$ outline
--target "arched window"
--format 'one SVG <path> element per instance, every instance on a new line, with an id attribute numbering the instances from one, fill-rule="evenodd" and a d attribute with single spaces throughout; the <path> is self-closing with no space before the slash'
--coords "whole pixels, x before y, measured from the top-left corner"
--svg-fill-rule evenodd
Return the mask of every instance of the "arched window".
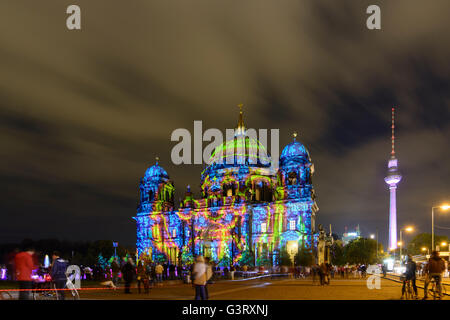
<path id="1" fill-rule="evenodd" d="M 153 191 L 150 189 L 148 193 L 148 200 L 151 201 L 153 200 Z"/>
<path id="2" fill-rule="evenodd" d="M 293 172 L 289 172 L 288 177 L 288 185 L 296 185 L 297 183 L 297 173 L 292 171 Z"/>

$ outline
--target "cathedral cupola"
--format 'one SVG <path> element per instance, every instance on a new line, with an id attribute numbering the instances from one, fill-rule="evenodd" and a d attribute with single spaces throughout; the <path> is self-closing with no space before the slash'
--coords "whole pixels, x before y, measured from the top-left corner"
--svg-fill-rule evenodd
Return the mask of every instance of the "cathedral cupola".
<path id="1" fill-rule="evenodd" d="M 174 189 L 173 184 L 164 168 L 159 165 L 159 158 L 156 156 L 156 163 L 148 168 L 145 173 L 144 177 L 140 179 L 140 202 L 139 206 L 143 211 L 150 210 L 154 204 L 158 204 L 158 208 L 168 207 L 173 203 Z M 170 205 L 163 205 L 166 203 Z"/>

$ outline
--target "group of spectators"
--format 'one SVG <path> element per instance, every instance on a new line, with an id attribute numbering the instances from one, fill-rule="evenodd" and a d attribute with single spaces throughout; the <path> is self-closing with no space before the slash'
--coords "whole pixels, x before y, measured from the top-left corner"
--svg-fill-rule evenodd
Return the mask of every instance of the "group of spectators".
<path id="1" fill-rule="evenodd" d="M 34 248 L 30 247 L 23 251 L 15 253 L 11 269 L 10 267 L 11 279 L 16 280 L 19 284 L 19 300 L 30 300 L 32 291 L 35 287 L 34 276 L 39 276 L 39 272 L 45 271 L 49 281 L 53 284 L 56 290 L 56 293 L 59 299 L 64 300 L 65 297 L 63 288 L 65 288 L 67 280 L 66 272 L 68 265 L 67 261 L 61 258 L 59 251 L 54 251 L 52 257 L 52 262 L 48 269 L 39 264 Z M 33 274 L 35 270 L 37 270 L 38 274 Z"/>

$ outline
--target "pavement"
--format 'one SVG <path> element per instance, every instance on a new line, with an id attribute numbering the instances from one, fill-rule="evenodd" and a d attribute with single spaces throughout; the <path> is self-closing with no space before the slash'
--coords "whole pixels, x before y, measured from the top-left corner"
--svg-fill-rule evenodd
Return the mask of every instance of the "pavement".
<path id="1" fill-rule="evenodd" d="M 210 300 L 399 300 L 401 296 L 401 284 L 396 281 L 380 278 L 380 289 L 368 289 L 366 280 L 354 279 L 332 279 L 330 285 L 322 286 L 310 279 L 290 279 L 270 280 L 266 279 L 242 281 L 220 281 L 208 286 Z M 96 300 L 98 299 L 117 300 L 131 299 L 142 300 L 192 300 L 194 296 L 194 290 L 192 285 L 184 284 L 178 284 L 152 288 L 149 294 L 137 294 L 137 288 L 133 286 L 131 294 L 124 294 L 123 289 L 111 290 L 80 290 L 80 299 Z M 423 298 L 423 290 L 419 289 L 419 296 Z M 443 300 L 450 300 L 447 295 Z"/>

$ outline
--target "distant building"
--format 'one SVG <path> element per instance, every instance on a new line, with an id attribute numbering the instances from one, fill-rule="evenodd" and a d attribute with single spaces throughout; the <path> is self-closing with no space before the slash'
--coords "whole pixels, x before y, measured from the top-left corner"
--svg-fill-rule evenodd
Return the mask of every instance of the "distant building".
<path id="1" fill-rule="evenodd" d="M 356 231 L 351 232 L 347 232 L 347 227 L 345 233 L 343 234 L 342 239 L 343 245 L 347 245 L 350 241 L 361 238 L 360 237 L 360 229 L 358 224 L 355 230 Z"/>

